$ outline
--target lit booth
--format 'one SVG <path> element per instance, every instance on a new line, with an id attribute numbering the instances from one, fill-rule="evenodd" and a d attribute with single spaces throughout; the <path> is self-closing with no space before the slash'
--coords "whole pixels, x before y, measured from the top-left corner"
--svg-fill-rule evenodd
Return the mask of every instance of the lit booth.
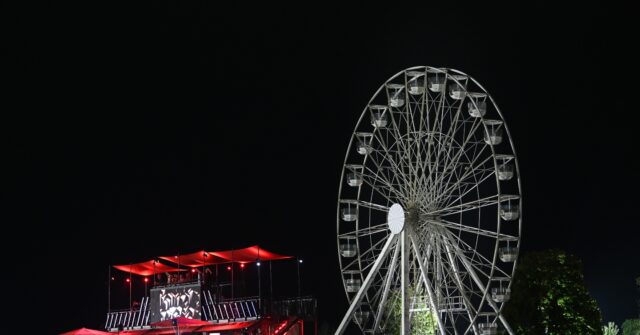
<path id="1" fill-rule="evenodd" d="M 122 334 L 163 334 L 180 328 L 180 334 L 280 334 L 295 335 L 304 333 L 304 322 L 311 323 L 316 330 L 316 302 L 313 298 L 300 296 L 300 268 L 301 260 L 269 251 L 256 245 L 247 248 L 221 251 L 208 251 L 204 250 L 182 255 L 160 256 L 145 262 L 112 266 L 117 270 L 118 280 L 110 267 L 108 311 L 104 329 Z M 297 277 L 298 293 L 285 297 L 273 298 L 272 264 L 275 260 L 294 266 L 291 286 L 295 286 Z M 120 306 L 127 302 L 122 296 L 128 293 L 128 308 L 117 310 L 112 309 L 112 300 L 118 300 Z M 111 284 L 124 279 L 125 287 Z M 119 286 L 118 292 L 111 286 Z M 144 294 L 140 293 L 143 282 Z M 262 267 L 267 273 L 263 274 Z"/>

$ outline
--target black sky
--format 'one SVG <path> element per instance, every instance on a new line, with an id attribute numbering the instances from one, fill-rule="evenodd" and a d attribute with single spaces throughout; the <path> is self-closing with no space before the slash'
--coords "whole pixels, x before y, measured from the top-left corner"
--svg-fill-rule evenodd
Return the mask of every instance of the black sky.
<path id="1" fill-rule="evenodd" d="M 156 255 L 257 245 L 304 258 L 304 291 L 319 297 L 321 320 L 334 325 L 347 306 L 338 272 L 335 238 L 335 208 L 340 169 L 348 141 L 359 114 L 377 87 L 393 74 L 409 66 L 424 65 L 456 68 L 476 78 L 496 99 L 511 130 L 521 166 L 524 199 L 523 250 L 559 247 L 583 258 L 588 287 L 602 309 L 605 319 L 620 322 L 637 314 L 633 278 L 640 276 L 638 212 L 637 100 L 631 73 L 635 68 L 633 21 L 622 18 L 626 9 L 592 3 L 559 9 L 551 1 L 490 7 L 453 2 L 441 8 L 430 5 L 420 9 L 394 2 L 370 11 L 328 6 L 253 8 L 247 3 L 223 7 L 212 1 L 195 5 L 155 3 L 141 9 L 108 3 L 36 6 L 6 4 L 3 13 L 5 90 L 1 125 L 5 138 L 3 187 L 4 265 L 1 281 L 17 306 L 29 307 L 27 316 L 38 318 L 48 334 L 84 325 L 99 327 L 106 307 L 105 277 L 108 264 L 145 260 Z M 56 305 L 49 298 L 68 293 L 78 294 Z M 41 309 L 53 307 L 55 312 L 41 313 Z"/>

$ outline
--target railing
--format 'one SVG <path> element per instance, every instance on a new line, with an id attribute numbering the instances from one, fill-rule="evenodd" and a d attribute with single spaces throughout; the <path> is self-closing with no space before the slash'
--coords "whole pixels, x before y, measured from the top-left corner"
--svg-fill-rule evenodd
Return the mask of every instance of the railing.
<path id="1" fill-rule="evenodd" d="M 108 313 L 105 325 L 105 330 L 115 330 L 121 327 L 124 329 L 130 329 L 141 328 L 148 325 L 150 313 L 149 304 L 149 297 L 144 297 L 139 310 L 116 311 Z"/>
<path id="2" fill-rule="evenodd" d="M 277 318 L 284 317 L 296 317 L 305 320 L 314 320 L 316 313 L 317 305 L 316 300 L 310 297 L 292 298 L 269 302 L 256 297 L 219 301 L 215 301 L 210 291 L 204 290 L 202 294 L 202 319 L 214 323 L 229 323 L 255 320 L 259 319 L 264 315 L 271 315 Z M 114 311 L 107 314 L 105 329 L 110 331 L 134 329 L 141 329 L 149 326 L 150 309 L 149 298 L 144 297 L 139 310 Z"/>
<path id="3" fill-rule="evenodd" d="M 204 303 L 202 309 L 204 318 L 203 319 L 211 322 L 218 323 L 244 321 L 258 319 L 262 314 L 260 311 L 260 300 L 257 298 L 248 298 L 217 302 L 212 297 L 211 292 L 207 290 L 203 291 Z"/>
<path id="4" fill-rule="evenodd" d="M 305 320 L 311 320 L 315 319 L 317 308 L 317 300 L 311 297 L 302 297 L 300 298 L 292 298 L 275 301 L 271 304 L 270 313 L 275 316 L 295 316 Z"/>

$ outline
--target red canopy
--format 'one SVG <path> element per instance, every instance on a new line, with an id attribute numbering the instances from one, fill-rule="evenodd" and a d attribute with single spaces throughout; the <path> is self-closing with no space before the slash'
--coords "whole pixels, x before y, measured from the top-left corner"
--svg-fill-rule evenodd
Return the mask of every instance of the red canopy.
<path id="1" fill-rule="evenodd" d="M 259 261 L 260 260 L 264 261 L 285 259 L 292 258 L 291 256 L 287 256 L 274 253 L 266 250 L 257 245 L 245 248 L 225 251 L 213 252 L 209 252 L 221 258 L 224 258 L 230 261 L 243 263 Z"/>
<path id="2" fill-rule="evenodd" d="M 229 330 L 238 330 L 247 328 L 257 323 L 259 321 L 247 321 L 243 322 L 238 322 L 222 324 L 214 324 L 206 323 L 209 325 L 186 325 L 180 328 L 183 333 L 202 332 L 217 332 Z M 163 334 L 172 335 L 176 333 L 172 326 L 165 328 L 157 328 L 133 330 L 120 332 L 120 335 L 165 335 Z"/>
<path id="3" fill-rule="evenodd" d="M 85 328 L 81 328 L 79 329 L 78 329 L 60 334 L 61 335 L 111 335 L 111 333 Z"/>
<path id="4" fill-rule="evenodd" d="M 292 258 L 292 256 L 287 256 L 274 253 L 264 249 L 257 245 L 245 248 L 223 251 L 200 251 L 184 255 L 170 256 L 162 256 L 158 258 L 186 267 L 197 267 L 230 262 L 247 263 L 259 261 L 266 261 L 286 259 Z M 182 271 L 187 271 L 176 267 L 163 264 L 153 260 L 145 262 L 127 265 L 117 265 L 113 268 L 143 276 L 147 276 L 159 273 Z"/>
<path id="5" fill-rule="evenodd" d="M 186 271 L 186 270 L 163 264 L 154 260 L 133 264 L 123 265 L 115 265 L 114 268 L 126 272 L 138 275 L 147 276 L 159 273 L 172 272 L 182 271 Z"/>
<path id="6" fill-rule="evenodd" d="M 153 323 L 149 324 L 154 327 L 172 327 L 174 321 L 180 326 L 186 325 L 191 326 L 196 326 L 211 325 L 211 323 L 202 320 L 185 318 L 186 317 L 177 317 L 179 318 L 165 320 L 163 321 Z"/>
<path id="7" fill-rule="evenodd" d="M 159 258 L 178 264 L 181 266 L 194 267 L 224 263 L 228 262 L 228 260 L 217 256 L 206 251 L 202 250 L 190 254 L 174 256 L 160 256 Z"/>

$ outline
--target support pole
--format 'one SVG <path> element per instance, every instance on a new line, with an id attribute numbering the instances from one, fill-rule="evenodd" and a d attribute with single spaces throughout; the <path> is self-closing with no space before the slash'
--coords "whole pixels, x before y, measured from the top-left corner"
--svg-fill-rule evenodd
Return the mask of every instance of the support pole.
<path id="1" fill-rule="evenodd" d="M 129 303 L 130 311 L 132 311 L 132 276 L 131 267 L 132 267 L 130 264 L 129 279 L 129 283 L 128 281 L 129 287 Z"/>
<path id="2" fill-rule="evenodd" d="M 108 270 L 108 311 L 110 314 L 111 310 L 111 272 L 111 265 L 109 265 Z"/>
<path id="3" fill-rule="evenodd" d="M 409 254 L 407 236 L 407 229 L 404 229 L 401 233 L 401 239 L 400 243 L 401 247 L 401 330 L 400 335 L 410 335 L 410 326 L 409 305 L 410 305 L 408 300 L 409 292 L 407 292 L 409 285 L 409 273 L 408 275 L 409 267 Z"/>
<path id="4" fill-rule="evenodd" d="M 374 323 L 373 329 L 375 334 L 377 334 L 377 330 L 380 324 L 383 314 L 387 299 L 389 294 L 391 281 L 393 280 L 397 259 L 400 252 L 400 244 L 396 243 L 396 244 L 387 275 L 385 281 L 384 290 L 379 304 L 378 309 Z"/>

